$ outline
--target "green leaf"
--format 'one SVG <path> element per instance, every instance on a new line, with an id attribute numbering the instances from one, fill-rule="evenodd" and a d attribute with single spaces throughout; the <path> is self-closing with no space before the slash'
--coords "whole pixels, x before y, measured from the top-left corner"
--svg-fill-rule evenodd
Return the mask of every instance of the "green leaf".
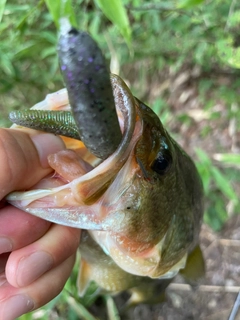
<path id="1" fill-rule="evenodd" d="M 210 187 L 210 183 L 211 179 L 210 172 L 205 166 L 199 163 L 196 163 L 197 169 L 201 178 L 203 185 L 205 194 L 208 194 Z"/>
<path id="2" fill-rule="evenodd" d="M 13 77 L 15 77 L 15 70 L 14 66 L 12 62 L 12 58 L 11 55 L 5 54 L 5 53 L 0 51 L 0 65 L 3 72 L 7 75 Z"/>
<path id="3" fill-rule="evenodd" d="M 220 170 L 215 167 L 212 166 L 211 169 L 211 173 L 216 184 L 219 189 L 228 199 L 232 200 L 237 201 L 237 196 L 230 183 L 229 184 L 229 180 L 220 172 Z"/>
<path id="4" fill-rule="evenodd" d="M 42 50 L 41 54 L 40 54 L 42 59 L 45 59 L 46 57 L 53 56 L 55 57 L 56 55 L 56 49 L 53 45 L 52 47 L 48 47 Z"/>
<path id="5" fill-rule="evenodd" d="M 240 167 L 240 155 L 238 154 L 231 153 L 227 153 L 225 154 L 216 154 L 213 156 L 215 160 L 216 160 L 225 164 L 235 166 Z"/>
<path id="6" fill-rule="evenodd" d="M 206 167 L 207 165 L 207 167 L 211 166 L 211 160 L 207 154 L 207 153 L 203 151 L 203 150 L 199 148 L 195 148 L 195 151 L 197 155 L 200 160 L 200 162 Z"/>
<path id="7" fill-rule="evenodd" d="M 14 59 L 17 60 L 28 57 L 30 57 L 37 54 L 35 53 L 38 52 L 39 52 L 39 46 L 37 42 L 33 41 L 26 41 L 22 47 L 18 47 L 18 50 L 15 52 Z"/>
<path id="8" fill-rule="evenodd" d="M 219 200 L 219 195 L 213 194 L 211 194 L 211 201 L 215 204 L 212 206 L 209 207 L 211 208 L 208 208 L 207 212 L 204 213 L 204 222 L 208 224 L 214 231 L 218 231 L 222 228 L 228 217 L 226 209 L 223 200 L 220 198 Z"/>
<path id="9" fill-rule="evenodd" d="M 188 9 L 196 6 L 204 2 L 206 0 L 184 0 L 180 1 L 180 2 L 177 7 L 183 9 Z"/>
<path id="10" fill-rule="evenodd" d="M 228 19 L 228 28 L 238 27 L 236 28 L 238 28 L 240 21 L 240 10 L 236 10 L 236 11 L 232 13 L 233 14 L 229 16 Z"/>
<path id="11" fill-rule="evenodd" d="M 121 0 L 94 0 L 106 16 L 113 24 L 117 26 L 124 38 L 129 47 L 130 46 L 131 40 L 131 30 L 127 14 L 124 6 Z"/>
<path id="12" fill-rule="evenodd" d="M 232 38 L 227 38 L 229 39 L 222 39 L 216 42 L 217 51 L 220 58 L 225 64 L 229 65 L 234 68 L 240 68 L 240 46 L 238 47 L 234 47 L 234 42 Z"/>
<path id="13" fill-rule="evenodd" d="M 1 22 L 5 7 L 6 3 L 6 0 L 0 0 L 0 22 Z"/>
<path id="14" fill-rule="evenodd" d="M 77 25 L 75 13 L 72 5 L 72 1 L 70 0 L 45 0 L 45 2 L 52 16 L 56 26 L 59 28 L 59 20 L 64 17 L 68 18 L 72 26 L 77 27 Z"/>

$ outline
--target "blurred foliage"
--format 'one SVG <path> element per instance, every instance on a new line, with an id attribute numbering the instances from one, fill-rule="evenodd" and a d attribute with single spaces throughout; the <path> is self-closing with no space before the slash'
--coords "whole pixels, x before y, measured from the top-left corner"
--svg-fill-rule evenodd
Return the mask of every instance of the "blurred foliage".
<path id="1" fill-rule="evenodd" d="M 199 145 L 197 150 L 187 150 L 195 159 L 202 178 L 206 194 L 206 210 L 204 220 L 215 230 L 220 230 L 228 218 L 240 210 L 239 198 L 240 194 L 239 151 L 240 119 L 240 38 L 239 34 L 240 22 L 240 2 L 235 0 L 180 0 L 164 1 L 154 0 L 150 1 L 138 0 L 88 0 L 44 1 L 10 0 L 0 2 L 0 72 L 1 76 L 0 87 L 0 104 L 1 112 L 0 125 L 5 126 L 11 125 L 7 120 L 9 111 L 13 109 L 27 108 L 42 100 L 47 93 L 60 89 L 64 85 L 59 71 L 56 51 L 58 20 L 63 16 L 68 16 L 73 24 L 83 30 L 87 30 L 98 43 L 109 61 L 111 70 L 128 80 L 135 95 L 147 102 L 151 102 L 151 106 L 159 115 L 165 126 L 172 131 L 177 141 L 179 137 L 179 128 L 184 127 L 187 133 L 201 124 L 198 140 Z M 198 100 L 201 105 L 201 115 L 207 115 L 202 119 L 193 118 L 185 108 L 180 112 L 169 97 L 175 92 L 168 82 L 168 78 L 174 79 L 184 74 L 185 70 L 197 70 L 195 76 L 187 81 L 190 87 L 194 81 Z M 46 307 L 41 319 L 48 319 L 48 310 L 61 301 L 67 301 L 66 289 L 74 293 L 72 278 L 70 279 L 63 293 Z M 66 314 L 66 319 L 78 319 L 80 311 L 73 307 L 70 314 Z M 224 144 L 214 139 L 214 133 L 216 128 L 220 130 Z M 219 121 L 225 121 L 226 126 L 218 128 Z M 26 316 L 21 319 L 31 319 Z M 219 104 L 224 107 L 218 109 Z M 89 303 L 84 302 L 85 307 Z"/>

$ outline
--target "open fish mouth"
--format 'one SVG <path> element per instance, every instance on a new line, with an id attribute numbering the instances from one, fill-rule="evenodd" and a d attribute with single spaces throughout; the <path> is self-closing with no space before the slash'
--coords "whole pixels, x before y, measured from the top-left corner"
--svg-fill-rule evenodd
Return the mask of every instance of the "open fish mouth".
<path id="1" fill-rule="evenodd" d="M 69 226 L 89 229 L 94 230 L 107 230 L 109 223 L 104 223 L 104 217 L 100 218 L 102 216 L 106 216 L 105 208 L 110 208 L 117 201 L 128 185 L 127 181 L 118 178 L 119 185 L 113 180 L 125 170 L 124 177 L 131 182 L 131 176 L 128 176 L 129 162 L 127 160 L 141 134 L 141 122 L 136 113 L 135 100 L 125 83 L 117 75 L 111 75 L 111 80 L 116 108 L 122 132 L 122 139 L 115 152 L 103 161 L 98 158 L 93 156 L 82 142 L 75 140 L 62 137 L 68 149 L 55 155 L 50 155 L 49 160 L 50 165 L 56 170 L 57 174 L 47 177 L 31 190 L 26 192 L 14 192 L 8 195 L 7 199 L 11 204 L 39 217 L 54 222 Z M 32 119 L 40 114 L 42 115 L 49 110 L 69 112 L 70 108 L 67 91 L 61 91 L 48 95 L 45 100 L 34 106 L 27 115 Z M 114 192 L 112 192 L 111 184 L 114 184 Z M 58 102 L 61 95 L 62 104 Z M 20 113 L 22 118 L 25 113 Z M 71 175 L 72 171 L 77 173 Z M 74 155 L 70 150 L 74 150 Z"/>
<path id="2" fill-rule="evenodd" d="M 48 95 L 45 100 L 35 105 L 31 110 L 10 112 L 10 120 L 18 125 L 61 135 L 68 150 L 49 157 L 49 163 L 56 173 L 53 177 L 48 177 L 35 186 L 32 191 L 24 192 L 14 192 L 8 196 L 8 201 L 22 209 L 44 219 L 69 226 L 90 229 L 103 229 L 103 220 L 100 224 L 100 206 L 96 203 L 103 203 L 109 207 L 113 201 L 113 196 L 108 200 L 109 196 L 101 197 L 113 182 L 119 171 L 124 165 L 140 134 L 140 120 L 136 121 L 137 114 L 135 106 L 136 102 L 126 84 L 116 75 L 110 75 L 104 58 L 98 46 L 87 33 L 76 30 L 64 22 L 59 40 L 58 51 L 61 69 L 67 88 L 53 94 Z M 118 193 L 115 189 L 114 194 L 122 193 L 124 188 L 122 182 Z M 88 204 L 95 204 L 95 208 L 89 206 L 86 210 Z M 82 143 L 65 137 L 81 140 Z M 88 217 L 86 220 L 86 212 L 88 212 Z"/>
<path id="3" fill-rule="evenodd" d="M 14 192 L 8 195 L 7 200 L 16 207 L 49 221 L 64 225 L 88 230 L 88 235 L 92 240 L 86 240 L 87 253 L 97 244 L 100 248 L 96 249 L 99 255 L 94 258 L 88 253 L 82 258 L 95 270 L 99 270 L 98 256 L 113 267 L 109 272 L 116 272 L 122 276 L 124 272 L 134 275 L 155 278 L 172 278 L 187 262 L 187 256 L 196 248 L 203 212 L 203 190 L 201 180 L 192 160 L 171 137 L 163 126 L 159 118 L 150 108 L 134 97 L 122 79 L 116 75 L 110 75 L 103 58 L 96 45 L 88 35 L 67 26 L 61 36 L 59 42 L 59 55 L 63 74 L 67 88 L 47 96 L 45 100 L 37 104 L 30 111 L 11 113 L 10 118 L 19 125 L 54 133 L 60 135 L 66 145 L 66 149 L 48 157 L 48 161 L 54 172 L 41 181 L 30 190 L 25 192 Z M 98 282 L 98 276 L 91 278 Z M 134 284 L 139 281 L 131 278 Z M 87 108 L 85 115 L 83 107 Z"/>

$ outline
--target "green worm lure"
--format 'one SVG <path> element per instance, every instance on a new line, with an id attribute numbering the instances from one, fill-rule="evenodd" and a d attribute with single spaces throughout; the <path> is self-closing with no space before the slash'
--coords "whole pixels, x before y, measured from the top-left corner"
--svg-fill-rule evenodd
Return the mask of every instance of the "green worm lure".
<path id="1" fill-rule="evenodd" d="M 21 126 L 25 126 L 36 130 L 40 130 L 58 135 L 62 135 L 68 137 L 80 140 L 80 137 L 77 126 L 70 111 L 62 111 L 40 110 L 24 110 L 22 111 L 13 111 L 9 114 L 9 118 L 12 122 L 17 124 Z"/>

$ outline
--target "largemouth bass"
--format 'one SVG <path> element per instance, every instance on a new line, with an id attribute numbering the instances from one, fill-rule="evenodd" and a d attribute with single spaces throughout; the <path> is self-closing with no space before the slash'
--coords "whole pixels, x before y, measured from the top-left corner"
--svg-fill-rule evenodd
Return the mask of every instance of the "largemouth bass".
<path id="1" fill-rule="evenodd" d="M 33 107 L 30 118 L 38 120 L 46 112 L 45 119 L 49 111 L 65 112 L 60 120 L 68 118 L 68 124 L 64 127 L 71 127 L 76 136 L 65 134 L 67 130 L 58 128 L 57 133 L 61 135 L 66 146 L 65 150 L 49 156 L 49 165 L 53 168 L 54 174 L 45 178 L 27 192 L 14 192 L 8 196 L 8 201 L 15 206 L 44 219 L 57 223 L 87 230 L 82 233 L 82 240 L 80 244 L 81 262 L 78 285 L 80 294 L 83 295 L 90 281 L 94 280 L 101 287 L 113 293 L 132 288 L 137 288 L 138 294 L 136 301 L 147 300 L 151 294 L 146 291 L 147 285 L 157 279 L 161 279 L 162 290 L 180 270 L 188 267 L 187 262 L 194 258 L 198 266 L 197 270 L 189 271 L 192 280 L 203 264 L 201 253 L 198 246 L 198 239 L 203 213 L 203 190 L 201 181 L 193 161 L 172 138 L 163 126 L 157 115 L 149 107 L 133 96 L 130 90 L 121 78 L 116 75 L 111 75 L 110 80 L 119 123 L 122 135 L 121 140 L 114 152 L 106 157 L 106 151 L 102 156 L 93 146 L 89 152 L 88 143 L 77 140 L 79 122 L 71 117 L 68 93 L 72 94 L 70 87 L 47 96 L 45 100 Z M 21 118 L 21 113 L 13 113 L 12 118 Z M 48 131 L 43 124 L 35 128 Z M 71 35 L 77 35 L 75 31 L 71 31 Z M 23 119 L 27 114 L 22 114 Z M 65 82 L 69 83 L 65 77 Z"/>

